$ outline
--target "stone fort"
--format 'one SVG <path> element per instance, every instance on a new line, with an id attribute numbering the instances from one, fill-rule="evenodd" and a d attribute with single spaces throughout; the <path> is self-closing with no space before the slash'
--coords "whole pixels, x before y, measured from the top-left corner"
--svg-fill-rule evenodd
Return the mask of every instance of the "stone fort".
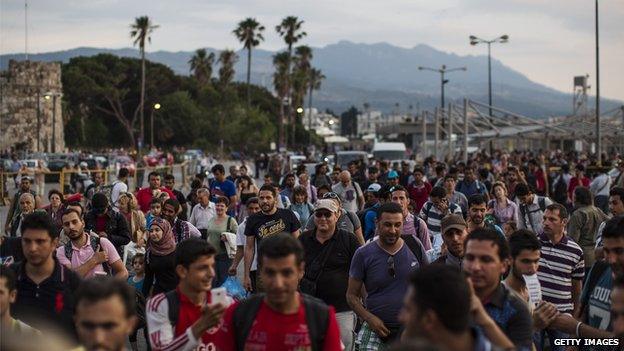
<path id="1" fill-rule="evenodd" d="M 37 152 L 61 152 L 65 151 L 64 134 L 64 125 L 61 101 L 62 97 L 61 64 L 57 62 L 39 62 L 10 60 L 7 71 L 0 72 L 0 150 L 16 149 Z"/>

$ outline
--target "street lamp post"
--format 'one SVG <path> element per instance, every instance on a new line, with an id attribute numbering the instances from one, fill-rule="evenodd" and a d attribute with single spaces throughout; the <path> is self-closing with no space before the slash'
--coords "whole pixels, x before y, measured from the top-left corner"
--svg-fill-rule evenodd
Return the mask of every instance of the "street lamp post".
<path id="1" fill-rule="evenodd" d="M 491 43 L 507 43 L 510 37 L 506 34 L 491 40 L 485 40 L 472 35 L 469 36 L 470 44 L 474 46 L 480 43 L 484 43 L 487 44 L 488 50 L 488 101 L 489 109 L 490 123 L 494 122 L 493 121 L 492 116 L 493 113 L 492 108 L 492 90 L 491 67 Z M 490 154 L 493 150 L 493 142 L 494 141 L 490 140 Z"/>
<path id="2" fill-rule="evenodd" d="M 450 81 L 446 79 L 445 78 L 445 74 L 449 72 L 458 71 L 466 71 L 467 69 L 466 67 L 450 68 L 446 68 L 446 65 L 442 65 L 440 69 L 438 69 L 427 67 L 420 66 L 419 65 L 418 70 L 426 70 L 440 73 L 441 79 L 441 101 L 440 108 L 444 110 L 445 102 L 445 91 L 444 86 Z"/>
<path id="3" fill-rule="evenodd" d="M 40 144 L 41 136 L 41 113 L 40 104 L 41 106 L 40 98 L 41 98 L 39 89 L 38 91 L 37 89 L 36 97 L 37 105 L 37 152 L 41 152 Z"/>
<path id="4" fill-rule="evenodd" d="M 161 104 L 159 103 L 155 103 L 151 112 L 150 119 L 150 140 L 151 148 L 154 148 L 155 144 L 154 143 L 154 110 L 158 110 L 161 108 Z"/>

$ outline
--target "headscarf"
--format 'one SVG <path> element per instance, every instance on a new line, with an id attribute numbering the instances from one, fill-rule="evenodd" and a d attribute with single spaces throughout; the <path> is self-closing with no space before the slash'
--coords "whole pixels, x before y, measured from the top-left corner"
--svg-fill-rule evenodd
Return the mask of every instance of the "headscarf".
<path id="1" fill-rule="evenodd" d="M 156 225 L 163 231 L 163 235 L 160 241 L 155 242 L 148 236 L 148 250 L 153 254 L 159 256 L 163 256 L 168 255 L 175 251 L 176 245 L 172 230 L 170 223 L 166 220 L 159 218 L 154 218 L 151 225 L 153 226 Z"/>

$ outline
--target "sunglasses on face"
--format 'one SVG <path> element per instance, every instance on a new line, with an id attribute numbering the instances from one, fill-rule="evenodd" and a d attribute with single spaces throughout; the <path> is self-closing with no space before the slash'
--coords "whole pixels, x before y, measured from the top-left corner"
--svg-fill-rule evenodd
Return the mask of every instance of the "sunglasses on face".
<path id="1" fill-rule="evenodd" d="M 394 256 L 389 256 L 387 260 L 388 272 L 391 277 L 394 278 L 396 277 L 396 272 L 395 267 Z"/>
<path id="2" fill-rule="evenodd" d="M 336 193 L 332 192 L 328 192 L 323 195 L 323 199 L 339 199 L 339 197 Z"/>
<path id="3" fill-rule="evenodd" d="M 331 212 L 327 211 L 316 211 L 315 213 L 315 217 L 318 218 L 331 218 L 332 214 Z"/>

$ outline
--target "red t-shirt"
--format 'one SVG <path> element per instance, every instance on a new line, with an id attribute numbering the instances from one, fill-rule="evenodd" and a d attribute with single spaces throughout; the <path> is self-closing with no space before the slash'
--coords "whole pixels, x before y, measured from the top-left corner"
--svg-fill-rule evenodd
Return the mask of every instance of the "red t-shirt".
<path id="1" fill-rule="evenodd" d="M 179 289 L 177 290 L 180 301 L 178 318 L 178 322 L 175 326 L 174 337 L 177 337 L 185 332 L 187 328 L 191 327 L 201 316 L 201 311 L 202 305 L 197 305 L 190 300 L 187 296 L 181 293 Z M 216 334 L 219 330 L 217 326 L 208 330 L 202 334 L 202 343 L 205 345 L 209 345 L 215 341 Z M 211 304 L 211 293 L 206 293 L 206 304 Z"/>
<path id="2" fill-rule="evenodd" d="M 579 181 L 578 177 L 574 177 L 570 179 L 570 182 L 568 188 L 568 195 L 570 199 L 572 199 L 575 188 L 579 186 L 589 187 L 590 183 L 590 179 L 586 177 L 584 177 Z"/>
<path id="3" fill-rule="evenodd" d="M 266 303 L 262 303 L 246 340 L 244 350 L 279 350 L 283 351 L 310 350 L 312 345 L 308 331 L 303 301 L 301 297 L 298 312 L 293 314 L 284 314 L 273 310 Z M 233 329 L 233 316 L 238 302 L 228 308 L 224 314 L 222 326 L 219 333 L 217 345 L 219 350 L 232 350 L 236 349 L 235 333 Z M 323 351 L 341 351 L 342 347 L 338 325 L 336 320 L 334 308 L 330 306 L 328 327 L 323 347 Z"/>
<path id="4" fill-rule="evenodd" d="M 96 216 L 95 229 L 96 233 L 105 232 L 106 230 L 106 226 L 107 216 L 105 215 L 101 215 L 103 216 Z"/>
<path id="5" fill-rule="evenodd" d="M 415 213 L 419 213 L 422 207 L 427 200 L 432 189 L 432 185 L 427 182 L 423 182 L 423 184 L 419 186 L 413 183 L 409 185 L 407 189 L 409 194 L 410 199 L 416 203 Z"/>
<path id="6" fill-rule="evenodd" d="M 139 190 L 136 194 L 137 202 L 142 212 L 147 213 L 150 209 L 150 203 L 153 197 L 152 194 L 152 189 L 148 187 Z M 164 187 L 161 187 L 160 190 L 164 192 L 168 193 L 170 198 L 176 199 L 175 195 L 168 189 Z"/>

